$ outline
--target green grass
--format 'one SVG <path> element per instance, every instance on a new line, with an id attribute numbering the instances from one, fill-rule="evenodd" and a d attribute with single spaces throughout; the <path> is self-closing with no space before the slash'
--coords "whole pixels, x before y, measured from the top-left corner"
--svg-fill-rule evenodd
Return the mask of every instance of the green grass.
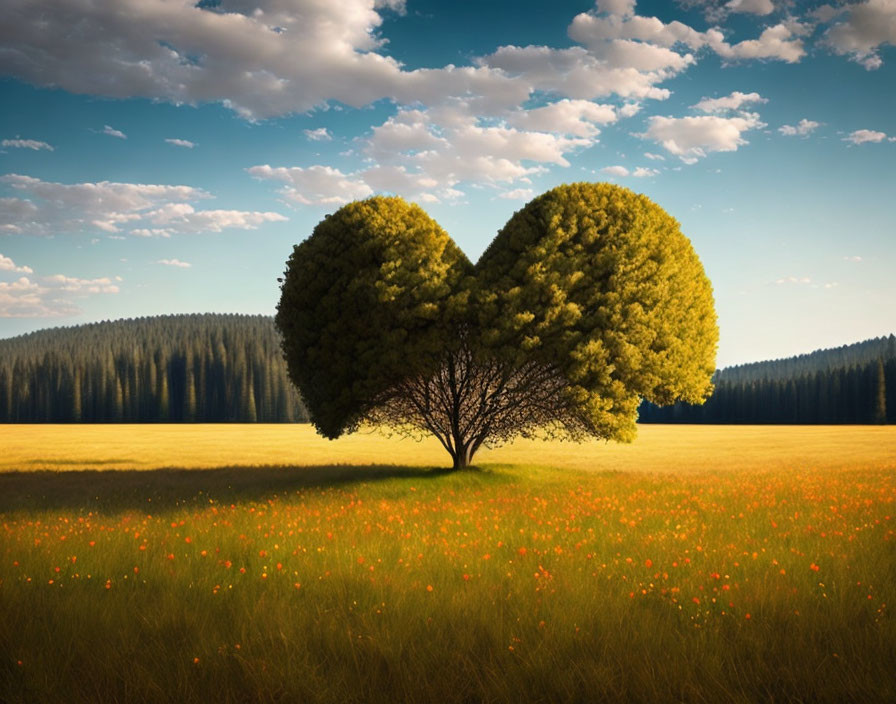
<path id="1" fill-rule="evenodd" d="M 868 702 L 896 700 L 896 629 L 891 613 L 896 597 L 896 476 L 895 429 L 705 428 L 647 429 L 633 446 L 518 445 L 490 455 L 478 470 L 447 474 L 433 463 L 400 463 L 407 446 L 368 435 L 347 450 L 330 444 L 336 464 L 326 463 L 310 441 L 306 465 L 270 463 L 279 430 L 218 427 L 158 428 L 171 440 L 147 452 L 106 426 L 106 447 L 78 445 L 79 427 L 45 430 L 72 443 L 67 457 L 36 437 L 8 443 L 4 461 L 23 470 L 0 474 L 0 702 L 156 701 L 221 702 L 795 701 Z M 394 461 L 369 466 L 339 453 L 363 453 L 365 441 L 375 457 L 392 445 Z M 167 460 L 182 450 L 194 469 L 179 469 Z M 244 443 L 226 450 L 230 436 Z"/>

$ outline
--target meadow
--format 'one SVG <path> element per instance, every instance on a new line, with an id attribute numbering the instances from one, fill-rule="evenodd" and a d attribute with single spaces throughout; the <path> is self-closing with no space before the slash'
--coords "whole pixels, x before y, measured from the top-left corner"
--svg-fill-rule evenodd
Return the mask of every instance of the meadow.
<path id="1" fill-rule="evenodd" d="M 633 445 L 522 442 L 476 455 L 476 469 L 446 473 L 447 455 L 435 444 L 363 434 L 328 443 L 303 425 L 11 426 L 0 426 L 0 702 L 557 702 L 879 702 L 896 700 L 896 520 L 896 427 L 642 426 Z"/>

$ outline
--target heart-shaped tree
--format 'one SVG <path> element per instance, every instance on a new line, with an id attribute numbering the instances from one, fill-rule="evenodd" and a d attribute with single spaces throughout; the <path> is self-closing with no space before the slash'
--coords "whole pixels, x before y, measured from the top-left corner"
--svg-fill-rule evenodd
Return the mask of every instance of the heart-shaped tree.
<path id="1" fill-rule="evenodd" d="M 348 204 L 319 223 L 308 239 L 294 247 L 284 275 L 276 318 L 291 379 L 299 388 L 317 431 L 332 439 L 369 422 L 409 434 L 433 433 L 451 455 L 455 469 L 468 466 L 479 447 L 499 444 L 518 436 L 581 440 L 589 437 L 631 441 L 640 398 L 664 405 L 680 400 L 699 404 L 711 393 L 718 333 L 710 283 L 690 243 L 672 217 L 644 196 L 611 184 L 579 183 L 557 187 L 530 202 L 509 220 L 475 266 L 425 211 L 396 197 L 376 197 Z"/>

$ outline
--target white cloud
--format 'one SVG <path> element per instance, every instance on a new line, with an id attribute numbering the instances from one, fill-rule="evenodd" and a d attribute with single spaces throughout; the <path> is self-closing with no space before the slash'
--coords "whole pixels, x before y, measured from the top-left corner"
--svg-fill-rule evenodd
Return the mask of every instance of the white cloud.
<path id="1" fill-rule="evenodd" d="M 419 101 L 429 104 L 446 95 L 500 95 L 512 82 L 494 70 L 451 67 L 407 71 L 394 59 L 379 52 L 386 41 L 378 35 L 384 10 L 403 11 L 399 1 L 355 0 L 324 2 L 317 0 L 234 0 L 220 7 L 179 0 L 96 0 L 86 5 L 45 0 L 8 0 L 3 7 L 7 17 L 15 18 L 0 29 L 0 42 L 5 50 L 0 57 L 0 72 L 37 84 L 57 86 L 69 92 L 122 98 L 143 97 L 180 104 L 218 102 L 250 120 L 312 110 L 334 100 L 357 108 L 387 97 L 405 103 Z M 525 100 L 528 85 L 514 87 L 516 101 Z"/>
<path id="2" fill-rule="evenodd" d="M 811 279 L 807 277 L 787 276 L 776 280 L 775 283 L 779 285 L 787 285 L 792 284 L 803 285 L 812 283 Z"/>
<path id="3" fill-rule="evenodd" d="M 850 142 L 855 145 L 866 143 L 879 143 L 887 139 L 887 135 L 883 132 L 865 129 L 860 129 L 849 134 L 844 140 Z"/>
<path id="4" fill-rule="evenodd" d="M 276 180 L 288 184 L 279 191 L 289 201 L 305 205 L 335 204 L 340 205 L 358 199 L 365 198 L 373 194 L 373 190 L 364 182 L 335 168 L 317 165 L 305 168 L 301 167 L 272 167 L 268 165 L 260 165 L 248 168 L 248 173 L 259 179 Z"/>
<path id="5" fill-rule="evenodd" d="M 633 171 L 621 165 L 612 165 L 614 166 L 603 167 L 600 171 L 609 175 L 622 178 L 626 177 L 645 178 L 654 176 L 660 173 L 658 170 L 644 167 L 636 167 Z"/>
<path id="6" fill-rule="evenodd" d="M 281 214 L 226 210 L 196 210 L 189 202 L 211 198 L 207 191 L 189 186 L 121 183 L 109 182 L 66 184 L 51 182 L 19 174 L 6 174 L 0 181 L 21 192 L 24 198 L 0 198 L 0 231 L 18 234 L 52 235 L 75 232 L 100 230 L 109 233 L 131 232 L 139 236 L 147 236 L 150 225 L 163 225 L 166 233 L 154 232 L 150 234 L 166 236 L 179 233 L 218 232 L 225 228 L 254 229 L 264 222 L 281 221 L 287 219 Z"/>
<path id="7" fill-rule="evenodd" d="M 115 129 L 109 125 L 105 125 L 102 133 L 106 135 L 121 139 L 127 139 L 126 134 L 119 130 Z"/>
<path id="8" fill-rule="evenodd" d="M 846 261 L 856 263 L 863 261 L 863 258 L 860 256 L 854 255 L 856 256 L 845 256 L 842 258 Z"/>
<path id="9" fill-rule="evenodd" d="M 37 151 L 42 150 L 54 151 L 54 147 L 46 142 L 29 139 L 20 139 L 3 139 L 1 145 L 5 148 L 25 148 Z"/>
<path id="10" fill-rule="evenodd" d="M 303 130 L 306 138 L 312 141 L 332 141 L 332 135 L 326 127 L 321 127 L 313 130 L 307 129 Z"/>
<path id="11" fill-rule="evenodd" d="M 766 103 L 767 99 L 761 97 L 758 93 L 754 92 L 747 94 L 736 91 L 727 96 L 718 98 L 707 98 L 705 97 L 692 107 L 706 113 L 716 113 L 739 109 L 744 105 L 750 103 Z"/>
<path id="12" fill-rule="evenodd" d="M 797 24 L 790 22 L 766 29 L 759 38 L 729 45 L 720 30 L 698 31 L 683 23 L 636 15 L 634 0 L 600 0 L 592 11 L 574 16 L 567 30 L 573 46 L 501 46 L 467 65 L 408 70 L 382 50 L 387 41 L 380 33 L 385 11 L 404 12 L 403 0 L 229 0 L 221 5 L 183 0 L 95 0 L 83 6 L 49 0 L 7 0 L 6 12 L 17 20 L 0 27 L 0 72 L 41 85 L 54 85 L 70 92 L 123 98 L 138 96 L 180 104 L 221 103 L 244 118 L 254 120 L 320 108 L 334 102 L 359 107 L 388 99 L 398 112 L 360 139 L 357 150 L 371 160 L 352 174 L 322 164 L 276 169 L 270 166 L 253 167 L 255 176 L 283 181 L 282 197 L 296 204 L 339 204 L 386 189 L 431 202 L 456 199 L 460 184 L 488 185 L 508 192 L 528 186 L 525 180 L 554 166 L 567 167 L 570 154 L 594 144 L 602 126 L 636 115 L 643 101 L 667 99 L 672 92 L 661 85 L 696 64 L 696 53 L 707 47 L 729 59 L 776 58 L 794 62 L 803 54 Z M 141 209 L 108 209 L 84 221 L 85 225 L 112 233 L 127 229 L 141 236 L 170 236 L 175 229 L 142 217 L 166 203 L 192 203 L 192 199 L 173 199 Z M 326 128 L 304 130 L 308 140 L 321 141 L 333 138 Z M 740 0 L 739 11 L 760 11 L 758 0 Z M 36 229 L 18 218 L 3 230 Z M 194 212 L 179 225 L 189 230 L 202 218 Z M 191 142 L 170 138 L 167 143 L 188 148 Z M 104 133 L 125 138 L 123 133 L 107 125 Z M 223 217 L 206 215 L 211 227 Z"/>
<path id="13" fill-rule="evenodd" d="M 340 204 L 380 192 L 389 192 L 425 202 L 453 201 L 464 194 L 456 186 L 463 184 L 488 185 L 505 191 L 508 184 L 527 184 L 530 176 L 543 172 L 551 165 L 567 167 L 569 153 L 593 144 L 597 128 L 592 125 L 616 120 L 616 114 L 612 107 L 581 100 L 562 100 L 527 113 L 519 109 L 509 112 L 504 122 L 487 124 L 467 112 L 468 106 L 461 102 L 448 103 L 437 108 L 400 110 L 362 139 L 363 151 L 371 160 L 370 165 L 349 174 L 325 165 L 282 167 L 266 165 L 253 166 L 247 171 L 257 178 L 280 181 L 286 185 L 279 193 L 290 202 L 306 205 Z M 537 131 L 548 128 L 552 120 L 554 132 Z M 525 130 L 511 125 L 525 125 Z"/>
<path id="14" fill-rule="evenodd" d="M 771 0 L 731 0 L 724 5 L 727 11 L 733 13 L 743 13 L 759 15 L 767 15 L 775 11 L 775 7 Z"/>
<path id="15" fill-rule="evenodd" d="M 680 43 L 693 50 L 701 49 L 706 43 L 705 35 L 680 22 L 676 21 L 667 24 L 655 17 L 636 16 L 631 12 L 602 17 L 590 12 L 577 15 L 568 29 L 569 37 L 593 50 L 608 41 L 621 40 L 636 40 L 663 47 L 670 48 Z"/>
<path id="16" fill-rule="evenodd" d="M 896 45 L 896 3 L 892 0 L 868 0 L 864 2 L 844 5 L 837 13 L 825 13 L 831 16 L 847 13 L 846 18 L 830 27 L 825 34 L 825 41 L 837 54 L 847 55 L 853 60 L 861 64 L 868 70 L 876 70 L 884 63 L 877 53 L 882 45 Z"/>
<path id="17" fill-rule="evenodd" d="M 654 17 L 647 17 L 630 14 L 603 16 L 590 12 L 577 15 L 568 29 L 570 37 L 586 46 L 599 57 L 602 47 L 623 40 L 636 40 L 646 46 L 671 48 L 682 43 L 693 51 L 708 47 L 724 58 L 729 60 L 748 59 L 775 59 L 790 62 L 799 61 L 805 54 L 802 40 L 797 37 L 809 30 L 801 24 L 790 21 L 766 28 L 757 39 L 746 40 L 733 45 L 726 42 L 723 32 L 717 27 L 702 33 L 676 20 L 667 24 Z M 765 0 L 745 0 L 740 6 L 759 9 Z M 715 20 L 721 19 L 725 13 L 718 8 L 706 7 Z"/>
<path id="18" fill-rule="evenodd" d="M 161 264 L 167 266 L 179 268 L 191 268 L 193 264 L 173 258 L 174 259 L 160 259 L 155 263 Z"/>
<path id="19" fill-rule="evenodd" d="M 601 172 L 612 176 L 621 177 L 625 177 L 629 176 L 630 172 L 626 167 L 619 165 L 614 165 L 601 168 Z"/>
<path id="20" fill-rule="evenodd" d="M 526 110 L 517 110 L 509 116 L 508 122 L 515 127 L 528 130 L 586 137 L 594 136 L 600 133 L 595 125 L 613 123 L 618 119 L 617 113 L 613 106 L 595 103 L 585 100 L 563 99 L 542 107 Z"/>
<path id="21" fill-rule="evenodd" d="M 166 138 L 164 141 L 169 144 L 176 146 L 191 149 L 193 149 L 197 144 L 191 141 L 177 138 Z"/>
<path id="22" fill-rule="evenodd" d="M 528 200 L 534 197 L 535 193 L 533 189 L 529 188 L 520 188 L 504 192 L 498 194 L 499 198 L 511 200 Z"/>
<path id="23" fill-rule="evenodd" d="M 0 255 L 0 271 L 10 271 L 18 273 L 25 273 L 30 274 L 34 272 L 29 266 L 17 266 L 12 259 L 1 254 Z"/>
<path id="24" fill-rule="evenodd" d="M 645 152 L 644 155 L 648 159 L 657 161 L 664 161 L 665 157 L 661 155 L 649 152 Z"/>
<path id="25" fill-rule="evenodd" d="M 185 233 L 220 232 L 225 229 L 234 229 L 253 230 L 268 222 L 282 222 L 289 219 L 279 213 L 269 212 L 226 210 L 195 210 L 191 205 L 183 203 L 167 204 L 156 210 L 145 213 L 142 218 L 170 232 Z"/>
<path id="26" fill-rule="evenodd" d="M 765 29 L 757 39 L 747 40 L 731 45 L 726 42 L 720 30 L 712 29 L 706 33 L 708 45 L 721 57 L 729 60 L 750 59 L 774 59 L 792 63 L 798 62 L 806 54 L 802 39 L 797 38 L 798 32 L 802 32 L 803 28 L 792 23 L 782 23 Z"/>
<path id="27" fill-rule="evenodd" d="M 741 135 L 748 130 L 765 127 L 756 113 L 744 113 L 734 117 L 723 117 L 712 115 L 679 118 L 656 116 L 650 118 L 648 128 L 645 132 L 636 136 L 652 140 L 661 145 L 670 153 L 677 156 L 687 163 L 692 163 L 712 152 L 736 151 L 738 147 L 748 142 Z"/>
<path id="28" fill-rule="evenodd" d="M 56 300 L 47 300 L 48 288 L 40 286 L 26 277 L 22 277 L 13 282 L 0 282 L 0 318 L 41 317 L 48 317 L 73 315 L 79 312 L 76 306 L 64 301 Z"/>
<path id="29" fill-rule="evenodd" d="M 812 132 L 820 126 L 821 123 L 802 118 L 796 126 L 784 125 L 778 128 L 779 133 L 786 136 L 806 136 Z"/>
<path id="30" fill-rule="evenodd" d="M 43 277 L 43 281 L 59 290 L 70 292 L 101 293 L 119 293 L 119 286 L 116 284 L 121 280 L 119 276 L 114 279 L 107 277 L 92 279 L 85 279 L 58 274 L 50 276 Z"/>
<path id="31" fill-rule="evenodd" d="M 672 66 L 655 70 L 642 70 L 628 65 L 614 65 L 582 47 L 558 49 L 542 46 L 505 46 L 478 60 L 482 65 L 494 69 L 499 69 L 506 75 L 529 85 L 533 89 L 574 99 L 591 100 L 615 94 L 624 98 L 642 99 L 647 98 L 663 100 L 670 95 L 670 91 L 656 85 L 672 77 L 693 61 L 692 57 L 675 59 Z M 623 52 L 619 50 L 613 60 L 621 61 Z M 635 59 L 634 52 L 629 51 L 628 59 Z M 651 45 L 644 44 L 649 53 Z"/>
<path id="32" fill-rule="evenodd" d="M 75 301 L 91 295 L 104 294 L 116 294 L 120 291 L 118 284 L 122 281 L 121 277 L 105 277 L 93 279 L 85 279 L 58 274 L 50 276 L 31 278 L 24 276 L 12 282 L 0 282 L 0 318 L 64 317 L 75 315 L 81 312 Z"/>

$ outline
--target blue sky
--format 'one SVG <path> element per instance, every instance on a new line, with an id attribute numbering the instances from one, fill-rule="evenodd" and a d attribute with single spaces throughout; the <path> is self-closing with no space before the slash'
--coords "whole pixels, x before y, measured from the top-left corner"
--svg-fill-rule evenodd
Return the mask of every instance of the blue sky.
<path id="1" fill-rule="evenodd" d="M 345 202 L 377 193 L 396 193 L 425 207 L 474 261 L 514 211 L 545 189 L 572 181 L 613 181 L 647 195 L 679 220 L 713 281 L 721 333 L 718 366 L 796 354 L 896 332 L 896 0 L 825 4 L 783 0 L 575 1 L 285 0 L 96 0 L 88 6 L 73 0 L 4 0 L 0 39 L 0 338 L 53 326 L 167 313 L 206 312 L 273 313 L 285 259 L 321 218 Z"/>

